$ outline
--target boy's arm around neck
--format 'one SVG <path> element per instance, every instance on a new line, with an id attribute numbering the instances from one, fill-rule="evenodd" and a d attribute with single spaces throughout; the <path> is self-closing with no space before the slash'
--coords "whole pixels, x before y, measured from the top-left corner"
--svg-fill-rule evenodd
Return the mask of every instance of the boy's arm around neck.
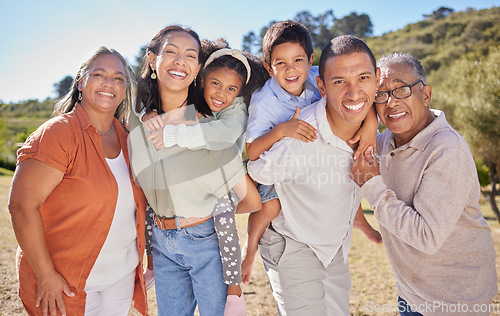
<path id="1" fill-rule="evenodd" d="M 317 130 L 308 123 L 299 119 L 300 112 L 300 108 L 297 106 L 294 114 L 290 120 L 281 123 L 277 125 L 267 133 L 251 142 L 246 144 L 247 154 L 251 161 L 258 159 L 261 154 L 268 150 L 278 141 L 285 137 L 291 137 L 299 139 L 306 142 L 314 141 L 317 137 Z"/>
<path id="2" fill-rule="evenodd" d="M 377 152 L 376 151 L 376 143 L 378 124 L 378 120 L 375 107 L 376 106 L 372 106 L 361 126 L 354 137 L 348 142 L 353 143 L 359 142 L 358 146 L 354 154 L 354 159 L 357 159 L 361 154 L 365 152 L 368 147 L 373 146 L 373 153 Z"/>

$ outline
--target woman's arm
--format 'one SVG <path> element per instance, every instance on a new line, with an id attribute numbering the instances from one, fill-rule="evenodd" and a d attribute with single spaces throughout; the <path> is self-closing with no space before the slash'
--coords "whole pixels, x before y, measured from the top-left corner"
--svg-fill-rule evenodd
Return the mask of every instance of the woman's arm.
<path id="1" fill-rule="evenodd" d="M 28 159 L 21 162 L 16 169 L 11 187 L 9 202 L 9 209 L 15 234 L 18 242 L 33 270 L 37 278 L 37 293 L 35 302 L 37 307 L 41 304 L 44 316 L 49 311 L 51 315 L 57 315 L 58 308 L 62 315 L 66 314 L 62 291 L 69 297 L 75 296 L 65 279 L 55 269 L 46 244 L 43 220 L 39 208 L 54 189 L 62 180 L 64 176 L 63 172 L 42 162 L 35 159 Z"/>

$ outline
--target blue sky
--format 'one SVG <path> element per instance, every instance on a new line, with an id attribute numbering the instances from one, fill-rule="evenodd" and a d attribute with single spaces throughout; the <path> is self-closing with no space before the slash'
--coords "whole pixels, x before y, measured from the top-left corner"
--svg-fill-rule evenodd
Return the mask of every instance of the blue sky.
<path id="1" fill-rule="evenodd" d="M 22 100 L 55 97 L 53 84 L 68 75 L 74 76 L 82 62 L 98 47 L 103 45 L 117 49 L 132 64 L 140 48 L 163 26 L 176 23 L 193 27 L 202 38 L 214 39 L 224 36 L 233 48 L 240 48 L 242 37 L 250 31 L 257 32 L 271 21 L 293 18 L 298 12 L 307 10 L 316 16 L 332 8 L 335 17 L 340 18 L 353 12 L 369 14 L 374 28 L 374 36 L 399 29 L 408 24 L 420 21 L 423 14 L 429 14 L 443 5 L 459 12 L 469 7 L 480 9 L 500 6 L 500 0 L 418 0 L 408 1 L 394 0 L 380 1 L 366 0 L 352 1 L 324 0 L 306 1 L 289 0 L 285 1 L 259 0 L 243 1 L 171 0 L 86 0 L 80 1 L 0 0 L 0 100 L 4 102 L 16 102 Z"/>

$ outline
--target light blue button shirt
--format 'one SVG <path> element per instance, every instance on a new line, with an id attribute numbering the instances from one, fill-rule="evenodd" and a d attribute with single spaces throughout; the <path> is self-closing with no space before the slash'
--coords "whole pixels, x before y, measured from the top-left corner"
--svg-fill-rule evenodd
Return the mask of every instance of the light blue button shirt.
<path id="1" fill-rule="evenodd" d="M 289 93 L 278 84 L 274 77 L 270 78 L 260 90 L 255 92 L 252 96 L 249 108 L 249 116 L 246 134 L 246 142 L 249 143 L 268 132 L 278 124 L 288 120 L 293 116 L 297 106 L 301 109 L 315 102 L 321 98 L 316 82 L 316 78 L 318 75 L 318 67 L 314 66 L 308 73 L 308 77 L 304 85 L 304 91 L 303 96 L 295 96 Z"/>

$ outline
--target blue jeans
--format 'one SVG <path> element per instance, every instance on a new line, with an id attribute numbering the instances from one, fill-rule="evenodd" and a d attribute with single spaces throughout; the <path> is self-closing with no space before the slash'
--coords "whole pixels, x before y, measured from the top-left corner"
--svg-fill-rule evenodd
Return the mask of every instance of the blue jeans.
<path id="1" fill-rule="evenodd" d="M 400 297 L 398 297 L 398 309 L 401 316 L 424 316 L 420 313 L 416 312 L 413 311 L 405 300 Z"/>
<path id="2" fill-rule="evenodd" d="M 195 226 L 179 229 L 162 230 L 154 224 L 152 240 L 156 295 L 158 310 L 158 315 L 193 315 L 197 304 L 200 315 L 215 316 L 223 315 L 227 296 L 227 286 L 223 281 L 222 266 L 218 242 L 212 218 L 205 222 Z"/>

